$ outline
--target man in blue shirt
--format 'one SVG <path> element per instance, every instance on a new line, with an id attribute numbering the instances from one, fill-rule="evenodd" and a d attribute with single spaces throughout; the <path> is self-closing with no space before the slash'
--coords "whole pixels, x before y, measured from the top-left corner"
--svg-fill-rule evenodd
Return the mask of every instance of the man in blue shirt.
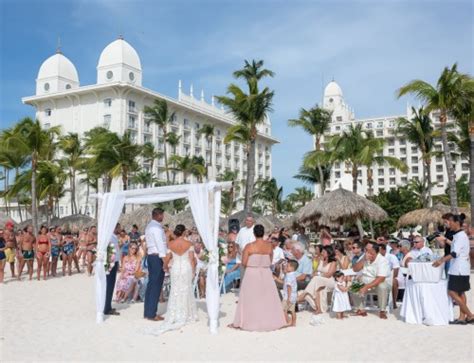
<path id="1" fill-rule="evenodd" d="M 292 253 L 298 262 L 299 265 L 296 271 L 297 286 L 298 290 L 304 289 L 308 284 L 311 278 L 312 274 L 312 262 L 310 258 L 306 256 L 304 246 L 301 242 L 294 242 L 292 249 Z"/>

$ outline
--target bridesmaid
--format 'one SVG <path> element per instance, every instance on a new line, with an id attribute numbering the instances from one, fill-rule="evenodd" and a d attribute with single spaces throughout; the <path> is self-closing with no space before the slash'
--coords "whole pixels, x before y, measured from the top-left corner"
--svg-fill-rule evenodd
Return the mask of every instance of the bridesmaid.
<path id="1" fill-rule="evenodd" d="M 263 240 L 264 232 L 264 227 L 261 225 L 254 225 L 255 242 L 247 244 L 242 253 L 242 263 L 246 270 L 241 285 L 238 304 L 235 315 L 234 322 L 229 327 L 250 331 L 270 331 L 279 329 L 287 325 L 285 317 L 278 294 L 275 282 L 274 282 L 270 266 L 272 261 L 273 249 L 271 244 Z"/>

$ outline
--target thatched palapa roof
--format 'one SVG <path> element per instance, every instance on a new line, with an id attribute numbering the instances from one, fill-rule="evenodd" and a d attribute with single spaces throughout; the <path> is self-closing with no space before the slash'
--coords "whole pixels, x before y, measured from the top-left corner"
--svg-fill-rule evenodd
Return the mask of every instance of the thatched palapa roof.
<path id="1" fill-rule="evenodd" d="M 272 215 L 270 219 L 268 216 L 263 216 L 252 212 L 256 224 L 260 224 L 264 226 L 266 232 L 271 231 L 276 225 L 281 227 L 281 221 L 277 218 Z M 246 212 L 242 210 L 242 211 L 237 212 L 232 215 L 228 218 L 221 219 L 220 223 L 220 227 L 227 231 L 228 225 L 229 219 L 238 219 L 241 227 L 244 225 L 244 221 L 247 216 Z"/>
<path id="2" fill-rule="evenodd" d="M 369 219 L 375 221 L 379 221 L 387 218 L 387 213 L 380 207 L 376 204 L 365 198 L 345 189 L 340 188 L 322 196 L 310 202 L 298 212 L 299 220 L 302 224 L 316 223 L 323 225 L 332 227 L 347 223 L 353 223 L 360 219 Z"/>
<path id="3" fill-rule="evenodd" d="M 432 207 L 414 210 L 409 212 L 405 214 L 400 217 L 397 223 L 398 228 L 405 226 L 417 226 L 415 225 L 425 226 L 431 224 L 443 224 L 442 215 L 451 211 L 450 207 L 442 204 L 437 204 Z M 470 217 L 470 212 L 468 208 L 459 208 L 459 211 L 466 214 L 467 219 L 471 218 Z"/>

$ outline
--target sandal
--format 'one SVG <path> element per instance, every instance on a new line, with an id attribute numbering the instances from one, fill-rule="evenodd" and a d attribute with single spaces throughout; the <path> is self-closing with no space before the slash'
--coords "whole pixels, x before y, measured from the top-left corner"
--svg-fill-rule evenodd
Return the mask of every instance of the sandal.
<path id="1" fill-rule="evenodd" d="M 472 319 L 467 319 L 465 320 L 467 324 L 474 324 L 474 318 L 470 318 Z"/>
<path id="2" fill-rule="evenodd" d="M 468 323 L 468 321 L 464 320 L 455 319 L 454 321 L 450 321 L 449 324 L 452 325 L 467 325 Z"/>

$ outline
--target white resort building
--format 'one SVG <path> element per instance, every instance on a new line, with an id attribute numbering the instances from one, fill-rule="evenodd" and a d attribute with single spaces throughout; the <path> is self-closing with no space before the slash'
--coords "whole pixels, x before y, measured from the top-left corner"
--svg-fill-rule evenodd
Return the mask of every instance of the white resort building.
<path id="1" fill-rule="evenodd" d="M 423 169 L 421 153 L 417 146 L 402 138 L 398 137 L 395 133 L 397 118 L 404 117 L 408 119 L 412 117 L 411 107 L 407 107 L 407 112 L 403 115 L 387 116 L 363 119 L 356 119 L 353 109 L 346 104 L 341 87 L 335 81 L 331 81 L 325 88 L 323 98 L 323 107 L 333 112 L 329 135 L 340 134 L 352 124 L 363 124 L 364 130 L 371 130 L 375 136 L 386 139 L 383 155 L 395 157 L 405 162 L 408 167 L 408 172 L 404 173 L 397 169 L 391 167 L 387 164 L 382 166 L 373 165 L 373 189 L 374 195 L 383 190 L 387 191 L 391 188 L 402 185 L 406 185 L 411 179 L 423 178 Z M 431 174 L 433 186 L 432 195 L 443 194 L 448 186 L 448 179 L 443 156 L 438 156 L 432 159 L 431 168 Z M 352 176 L 344 163 L 336 163 L 332 168 L 328 187 L 331 191 L 341 185 L 347 189 L 352 190 Z M 469 163 L 466 159 L 458 158 L 453 159 L 457 180 L 464 175 L 469 176 Z M 361 167 L 358 172 L 358 194 L 368 195 L 367 174 L 367 167 Z M 438 113 L 432 113 L 431 117 L 435 126 L 439 124 L 439 117 Z M 443 150 L 440 138 L 434 143 L 437 151 Z M 315 191 L 319 195 L 319 189 L 316 185 Z M 449 124 L 453 120 L 447 120 Z M 449 145 L 454 148 L 453 144 Z"/>
<path id="2" fill-rule="evenodd" d="M 165 146 L 161 130 L 146 118 L 143 111 L 146 105 L 152 106 L 155 99 L 163 99 L 167 101 L 171 112 L 176 114 L 169 130 L 181 136 L 179 145 L 174 151 L 167 145 L 168 154 L 202 156 L 210 166 L 208 178 L 214 179 L 226 170 L 237 171 L 239 180 L 246 177 L 247 157 L 242 145 L 237 143 L 224 144 L 223 140 L 229 127 L 235 124 L 234 118 L 225 110 L 215 104 L 213 96 L 210 103 L 206 103 L 203 90 L 198 98 L 194 97 L 192 84 L 188 95 L 184 93 L 179 80 L 177 99 L 163 95 L 142 86 L 143 74 L 139 55 L 131 45 L 121 37 L 105 47 L 100 55 L 97 66 L 97 84 L 81 86 L 78 73 L 73 63 L 59 51 L 43 62 L 38 72 L 35 95 L 22 98 L 23 103 L 33 106 L 36 110 L 36 118 L 46 127 L 60 125 L 64 133 L 74 132 L 80 135 L 94 127 L 101 126 L 120 134 L 129 129 L 137 143 L 152 142 L 158 151 L 163 151 Z M 272 146 L 278 142 L 271 134 L 271 124 L 268 118 L 259 128 L 256 158 L 256 178 L 269 178 L 272 174 Z M 90 200 L 89 205 L 85 205 L 85 188 L 78 183 L 77 200 L 79 210 L 83 213 L 94 215 L 95 200 Z M 163 157 L 154 163 L 154 170 L 150 170 L 150 165 L 142 163 L 143 169 L 154 173 L 157 178 L 164 181 L 166 177 Z M 215 127 L 212 143 L 208 143 L 203 136 L 199 136 L 198 131 L 206 123 Z M 70 215 L 70 198 L 67 192 L 66 197 L 60 201 L 60 216 Z M 111 190 L 120 190 L 122 186 L 120 180 L 115 180 Z M 183 182 L 183 174 L 175 172 L 175 181 L 179 183 Z M 195 182 L 195 177 L 188 177 L 188 182 Z M 14 207 L 12 217 L 18 219 Z M 139 185 L 130 185 L 130 188 L 137 188 Z"/>

